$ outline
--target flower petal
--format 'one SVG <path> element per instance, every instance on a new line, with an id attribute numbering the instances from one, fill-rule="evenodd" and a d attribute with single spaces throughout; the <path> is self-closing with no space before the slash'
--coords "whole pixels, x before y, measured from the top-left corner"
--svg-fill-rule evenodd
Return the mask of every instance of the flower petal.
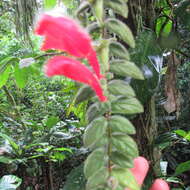
<path id="1" fill-rule="evenodd" d="M 134 159 L 134 168 L 131 169 L 132 172 L 139 185 L 143 185 L 142 184 L 145 178 L 148 171 L 149 167 L 148 161 L 143 157 L 138 157 Z"/>
<path id="2" fill-rule="evenodd" d="M 46 65 L 46 72 L 45 70 L 46 75 L 50 77 L 53 76 L 57 75 L 61 75 L 65 76 L 74 80 L 88 85 L 91 86 L 96 93 L 99 98 L 102 102 L 107 100 L 107 96 L 106 98 L 103 94 L 103 91 L 101 87 L 98 79 L 86 66 L 82 64 L 78 61 L 67 57 L 61 56 L 56 56 L 52 58 L 51 58 Z"/>
<path id="3" fill-rule="evenodd" d="M 91 44 L 91 40 L 90 36 L 86 33 L 84 29 L 82 29 L 78 23 L 71 19 L 67 17 L 54 17 L 47 14 L 43 14 L 45 15 L 42 15 L 37 25 L 35 32 L 37 34 L 45 37 L 45 39 L 42 48 L 41 46 L 41 50 L 55 49 L 65 51 L 70 54 L 77 57 L 82 58 L 87 58 L 98 78 L 100 78 L 100 68 L 96 54 L 96 53 L 93 49 Z"/>
<path id="4" fill-rule="evenodd" d="M 156 179 L 150 190 L 170 190 L 169 186 L 168 185 L 164 180 L 160 179 Z"/>

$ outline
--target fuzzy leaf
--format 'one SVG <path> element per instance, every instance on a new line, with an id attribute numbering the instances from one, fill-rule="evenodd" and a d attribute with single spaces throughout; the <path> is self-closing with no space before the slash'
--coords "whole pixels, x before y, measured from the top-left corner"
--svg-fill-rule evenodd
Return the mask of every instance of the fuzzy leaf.
<path id="1" fill-rule="evenodd" d="M 119 57 L 119 58 L 129 60 L 130 58 L 130 56 L 126 48 L 120 43 L 115 41 L 111 41 L 110 44 L 110 51 L 111 55 L 113 55 Z"/>
<path id="2" fill-rule="evenodd" d="M 104 9 L 103 0 L 94 0 L 92 4 L 92 9 L 93 7 L 94 14 L 99 22 L 102 24 L 103 23 L 103 19 Z"/>
<path id="3" fill-rule="evenodd" d="M 104 149 L 100 148 L 95 150 L 88 156 L 88 157 L 86 161 L 85 162 L 84 169 L 84 173 L 86 177 L 87 178 L 88 178 L 94 174 L 94 173 L 104 166 L 105 162 L 104 164 L 104 159 L 105 153 Z"/>
<path id="4" fill-rule="evenodd" d="M 94 120 L 87 126 L 84 136 L 84 146 L 87 147 L 92 147 L 96 142 L 100 140 L 105 133 L 107 128 L 107 119 L 106 121 L 105 117 L 100 117 Z"/>
<path id="5" fill-rule="evenodd" d="M 108 89 L 110 92 L 111 93 L 114 95 L 121 95 L 129 97 L 134 97 L 135 95 L 135 93 L 131 86 L 126 82 L 122 80 L 113 80 L 109 82 L 108 85 Z"/>
<path id="6" fill-rule="evenodd" d="M 135 158 L 138 156 L 138 150 L 137 146 L 135 142 L 130 136 L 126 135 L 122 135 L 118 134 L 120 135 L 113 135 L 111 139 L 111 141 L 113 145 L 117 150 L 118 151 L 124 154 L 128 154 L 130 157 Z"/>
<path id="7" fill-rule="evenodd" d="M 115 13 L 117 13 L 126 18 L 128 17 L 128 7 L 126 3 L 122 0 L 107 0 L 109 1 L 105 1 L 105 5 L 112 9 Z"/>
<path id="8" fill-rule="evenodd" d="M 96 172 L 94 175 L 89 178 L 86 186 L 86 190 L 92 190 L 93 188 L 97 188 L 97 190 L 100 185 L 100 188 L 102 184 L 103 186 L 106 182 L 108 177 L 108 173 L 107 168 L 104 167 L 102 168 L 97 171 Z"/>
<path id="9" fill-rule="evenodd" d="M 78 104 L 82 102 L 87 100 L 95 95 L 94 91 L 89 86 L 85 85 L 83 85 L 79 90 L 77 93 L 76 97 L 75 104 Z"/>
<path id="10" fill-rule="evenodd" d="M 125 168 L 132 168 L 133 166 L 133 158 L 126 154 L 126 155 L 121 153 L 117 151 L 113 151 L 111 154 L 111 158 L 112 162 L 120 167 Z"/>
<path id="11" fill-rule="evenodd" d="M 114 115 L 113 117 L 112 115 L 109 121 L 109 124 L 108 125 L 110 126 L 112 133 L 116 133 L 131 134 L 135 134 L 135 132 L 136 132 L 134 127 L 130 121 L 126 118 L 118 115 Z"/>
<path id="12" fill-rule="evenodd" d="M 135 98 L 131 98 L 125 99 L 127 98 L 122 98 L 118 100 L 112 102 L 112 111 L 113 113 L 122 114 L 131 114 L 142 113 L 144 111 L 143 108 L 143 107 L 139 101 Z"/>
<path id="13" fill-rule="evenodd" d="M 104 73 L 109 70 L 109 41 L 107 40 L 102 40 L 100 47 L 101 45 L 101 47 L 98 51 L 100 61 L 102 70 L 103 72 Z"/>
<path id="14" fill-rule="evenodd" d="M 110 64 L 110 71 L 117 75 L 126 77 L 127 76 L 137 79 L 143 80 L 144 78 L 142 73 L 138 67 L 132 62 L 125 60 L 113 60 Z"/>
<path id="15" fill-rule="evenodd" d="M 124 188 L 126 188 L 126 187 L 130 189 L 131 190 L 140 190 L 140 188 L 135 179 L 133 175 L 129 169 L 120 168 L 114 167 L 116 168 L 113 168 L 112 172 L 112 176 L 116 179 L 117 179 L 120 185 Z M 128 180 L 123 180 L 126 179 Z"/>
<path id="16" fill-rule="evenodd" d="M 87 121 L 90 122 L 97 117 L 102 115 L 108 111 L 112 110 L 111 109 L 111 105 L 110 102 L 107 102 L 103 103 L 99 104 L 101 103 L 95 103 L 90 106 L 87 111 L 86 116 Z"/>
<path id="17" fill-rule="evenodd" d="M 117 19 L 113 18 L 110 19 L 110 18 L 105 21 L 105 25 L 108 29 L 109 30 L 117 35 L 125 42 L 131 47 L 134 48 L 135 46 L 135 41 L 132 33 L 128 26 L 122 22 Z"/>
<path id="18" fill-rule="evenodd" d="M 81 13 L 87 9 L 90 5 L 89 2 L 85 1 L 82 1 L 80 4 L 80 5 L 76 12 L 76 15 L 79 16 L 80 14 Z"/>

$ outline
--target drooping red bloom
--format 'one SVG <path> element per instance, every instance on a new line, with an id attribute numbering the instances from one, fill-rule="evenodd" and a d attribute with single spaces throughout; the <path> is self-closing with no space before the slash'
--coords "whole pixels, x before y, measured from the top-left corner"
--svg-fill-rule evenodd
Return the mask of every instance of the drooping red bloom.
<path id="1" fill-rule="evenodd" d="M 91 40 L 90 36 L 82 29 L 78 23 L 71 19 L 66 17 L 57 17 L 51 16 L 47 14 L 43 14 L 45 15 L 42 15 L 37 25 L 35 32 L 37 34 L 45 37 L 43 45 L 40 49 L 46 51 L 44 50 L 54 49 L 64 51 L 70 54 L 79 58 L 86 58 L 96 74 L 99 79 L 101 78 L 100 73 L 100 67 L 98 62 L 96 53 L 92 47 Z"/>
<path id="2" fill-rule="evenodd" d="M 92 73 L 86 66 L 82 64 L 78 61 L 64 56 L 56 56 L 52 58 L 51 58 L 46 65 L 46 70 L 45 68 L 46 75 L 50 77 L 53 76 L 58 75 L 62 75 L 74 80 L 88 85 L 91 86 L 96 93 L 100 100 L 101 101 L 103 102 L 107 100 L 107 98 L 103 95 L 103 91 L 101 87 L 98 79 L 95 74 Z"/>

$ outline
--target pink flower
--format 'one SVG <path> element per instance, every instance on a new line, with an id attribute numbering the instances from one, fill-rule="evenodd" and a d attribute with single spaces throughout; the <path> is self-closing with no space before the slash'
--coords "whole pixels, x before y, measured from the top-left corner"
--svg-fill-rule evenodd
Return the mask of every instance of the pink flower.
<path id="1" fill-rule="evenodd" d="M 37 34 L 45 37 L 44 42 L 41 48 L 41 50 L 57 49 L 58 50 L 64 51 L 76 57 L 81 58 L 86 58 L 96 74 L 99 79 L 101 78 L 100 73 L 100 68 L 97 57 L 96 53 L 92 47 L 91 40 L 90 36 L 82 29 L 78 23 L 71 19 L 66 17 L 57 17 L 51 16 L 47 14 L 43 14 L 45 15 L 42 15 L 37 25 L 35 32 Z"/>
<path id="2" fill-rule="evenodd" d="M 57 75 L 61 75 L 65 76 L 74 80 L 88 85 L 92 87 L 92 88 L 96 93 L 100 100 L 101 101 L 103 102 L 107 100 L 107 98 L 103 95 L 103 91 L 101 87 L 98 79 L 86 66 L 82 64 L 78 61 L 64 56 L 56 56 L 52 58 L 51 58 L 46 65 L 46 75 L 50 77 L 53 76 Z"/>
<path id="3" fill-rule="evenodd" d="M 140 186 L 142 185 L 145 178 L 149 169 L 149 165 L 147 160 L 143 157 L 138 157 L 134 159 L 134 168 L 131 169 L 131 171 L 133 174 L 137 182 Z M 156 179 L 152 186 L 151 186 L 150 190 L 170 190 L 169 186 L 168 185 L 164 180 L 160 179 Z M 127 187 L 125 190 L 129 190 Z"/>

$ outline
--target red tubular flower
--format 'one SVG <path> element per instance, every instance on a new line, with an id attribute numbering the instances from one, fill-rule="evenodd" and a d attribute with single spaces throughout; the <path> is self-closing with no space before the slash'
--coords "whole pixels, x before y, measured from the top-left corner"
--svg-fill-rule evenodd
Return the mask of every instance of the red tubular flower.
<path id="1" fill-rule="evenodd" d="M 100 79 L 100 67 L 97 58 L 96 52 L 92 48 L 90 36 L 82 29 L 78 23 L 71 19 L 66 17 L 54 17 L 47 14 L 44 14 L 40 19 L 36 28 L 35 33 L 39 35 L 44 36 L 45 38 L 43 45 L 41 48 L 41 50 L 55 49 L 63 51 L 65 51 L 70 54 L 79 58 L 84 58 L 88 59 L 89 63 L 92 67 L 98 78 Z"/>
<path id="2" fill-rule="evenodd" d="M 61 56 L 55 56 L 49 60 L 46 66 L 46 75 L 50 77 L 53 76 L 58 75 L 62 75 L 72 79 L 79 82 L 84 83 L 92 87 L 93 89 L 96 93 L 100 100 L 101 101 L 103 102 L 107 100 L 107 98 L 103 95 L 103 91 L 97 78 L 86 66 L 82 64 L 78 61 L 67 57 Z"/>

